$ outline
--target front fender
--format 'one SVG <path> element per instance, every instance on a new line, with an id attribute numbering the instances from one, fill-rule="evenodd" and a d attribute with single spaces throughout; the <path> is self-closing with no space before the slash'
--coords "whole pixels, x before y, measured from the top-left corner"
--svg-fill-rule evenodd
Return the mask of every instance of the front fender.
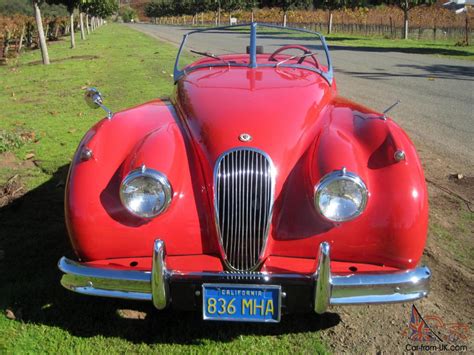
<path id="1" fill-rule="evenodd" d="M 339 260 L 367 262 L 401 268 L 414 268 L 419 261 L 422 255 L 426 240 L 428 221 L 428 196 L 422 167 L 413 144 L 403 130 L 391 119 L 383 119 L 380 114 L 346 100 L 338 99 L 335 103 L 325 126 L 322 130 L 314 150 L 311 173 L 312 187 L 325 175 L 335 170 L 346 169 L 359 175 L 366 184 L 369 191 L 369 196 L 366 209 L 360 217 L 352 221 L 333 226 L 327 235 L 332 245 L 333 257 Z M 405 152 L 405 160 L 397 161 L 394 155 L 397 150 Z"/>
<path id="2" fill-rule="evenodd" d="M 110 120 L 103 120 L 88 132 L 79 146 L 72 163 L 67 183 L 65 204 L 66 222 L 70 238 L 76 253 L 82 260 L 91 260 L 150 256 L 155 238 L 159 237 L 166 242 L 168 255 L 175 255 L 211 253 L 217 248 L 213 244 L 214 238 L 201 238 L 213 232 L 207 221 L 208 202 L 199 173 L 200 168 L 172 105 L 168 102 L 157 100 L 117 114 Z M 168 177 L 173 189 L 173 195 L 171 205 L 165 213 L 151 220 L 140 219 L 127 212 L 120 202 L 119 195 L 120 183 L 128 172 L 142 164 L 162 172 Z M 81 153 L 86 147 L 93 152 L 92 158 L 86 161 L 81 160 Z"/>
<path id="3" fill-rule="evenodd" d="M 428 220 L 428 200 L 423 171 L 414 146 L 402 129 L 390 119 L 382 119 L 380 114 L 338 96 L 324 108 L 315 124 L 315 133 L 313 142 L 292 168 L 285 180 L 282 191 L 275 201 L 274 216 L 266 256 L 288 256 L 316 260 L 319 245 L 324 242 L 330 243 L 333 260 L 343 262 L 380 265 L 404 269 L 413 268 L 420 260 L 426 240 Z M 313 199 L 315 186 L 327 173 L 344 168 L 360 176 L 369 189 L 368 203 L 364 212 L 354 220 L 342 223 L 333 223 L 323 218 L 316 210 Z M 398 162 L 394 159 L 395 150 L 404 150 L 406 159 Z"/>

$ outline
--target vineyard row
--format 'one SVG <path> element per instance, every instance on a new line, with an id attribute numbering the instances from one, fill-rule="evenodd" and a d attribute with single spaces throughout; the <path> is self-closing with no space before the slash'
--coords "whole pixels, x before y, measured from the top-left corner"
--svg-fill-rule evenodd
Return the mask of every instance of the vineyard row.
<path id="1" fill-rule="evenodd" d="M 5 64 L 8 58 L 19 55 L 24 48 L 34 49 L 39 47 L 39 34 L 36 25 L 35 18 L 21 15 L 17 15 L 13 17 L 0 16 L 0 64 Z M 66 17 L 43 18 L 43 27 L 47 41 L 57 41 L 60 37 L 65 36 L 70 34 L 70 19 Z M 94 26 L 94 18 L 91 18 L 91 26 Z M 75 30 L 78 29 L 79 24 L 75 23 Z"/>

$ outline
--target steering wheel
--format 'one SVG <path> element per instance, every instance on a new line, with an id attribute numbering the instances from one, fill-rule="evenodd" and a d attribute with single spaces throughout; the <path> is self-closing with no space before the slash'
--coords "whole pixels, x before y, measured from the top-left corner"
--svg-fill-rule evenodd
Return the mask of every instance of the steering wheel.
<path id="1" fill-rule="evenodd" d="M 275 56 L 280 53 L 289 49 L 297 49 L 303 51 L 303 54 L 308 54 L 312 52 L 307 48 L 301 45 L 286 45 L 279 48 L 272 53 L 268 59 L 270 61 L 276 61 Z M 319 64 L 318 61 L 314 55 L 313 53 L 310 57 L 312 58 L 314 62 L 316 67 L 319 68 Z M 298 64 L 302 64 L 305 59 L 305 57 L 301 57 L 297 63 Z"/>

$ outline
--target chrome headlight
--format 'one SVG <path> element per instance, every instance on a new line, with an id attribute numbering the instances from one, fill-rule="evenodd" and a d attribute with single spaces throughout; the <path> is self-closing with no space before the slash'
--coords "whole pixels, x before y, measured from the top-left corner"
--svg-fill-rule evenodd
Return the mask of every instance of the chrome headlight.
<path id="1" fill-rule="evenodd" d="M 347 172 L 344 167 L 342 170 L 333 172 L 323 177 L 315 189 L 314 201 L 316 208 L 321 215 L 330 221 L 341 222 L 352 220 L 361 214 L 364 210 L 367 204 L 368 192 L 366 186 L 359 176 L 353 173 Z"/>
<path id="2" fill-rule="evenodd" d="M 170 183 L 165 175 L 155 170 L 144 167 L 132 171 L 126 176 L 121 185 L 120 192 L 120 198 L 123 205 L 130 213 L 142 218 L 153 218 L 164 212 L 170 204 L 172 196 L 172 191 Z"/>

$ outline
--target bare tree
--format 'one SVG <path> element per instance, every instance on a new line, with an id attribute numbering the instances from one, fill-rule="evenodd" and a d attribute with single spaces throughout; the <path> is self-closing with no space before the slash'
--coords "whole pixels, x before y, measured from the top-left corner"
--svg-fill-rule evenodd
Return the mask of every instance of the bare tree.
<path id="1" fill-rule="evenodd" d="M 35 18 L 36 23 L 39 35 L 39 39 L 41 52 L 42 56 L 43 64 L 48 65 L 50 64 L 49 55 L 46 42 L 43 26 L 41 12 L 40 7 L 39 7 L 42 1 L 43 0 L 32 0 L 34 8 Z"/>
<path id="2" fill-rule="evenodd" d="M 404 22 L 403 37 L 404 39 L 408 39 L 409 26 L 409 11 L 413 8 L 422 5 L 429 5 L 433 4 L 436 0 L 394 0 L 393 2 L 397 7 L 401 8 L 404 14 Z"/>

